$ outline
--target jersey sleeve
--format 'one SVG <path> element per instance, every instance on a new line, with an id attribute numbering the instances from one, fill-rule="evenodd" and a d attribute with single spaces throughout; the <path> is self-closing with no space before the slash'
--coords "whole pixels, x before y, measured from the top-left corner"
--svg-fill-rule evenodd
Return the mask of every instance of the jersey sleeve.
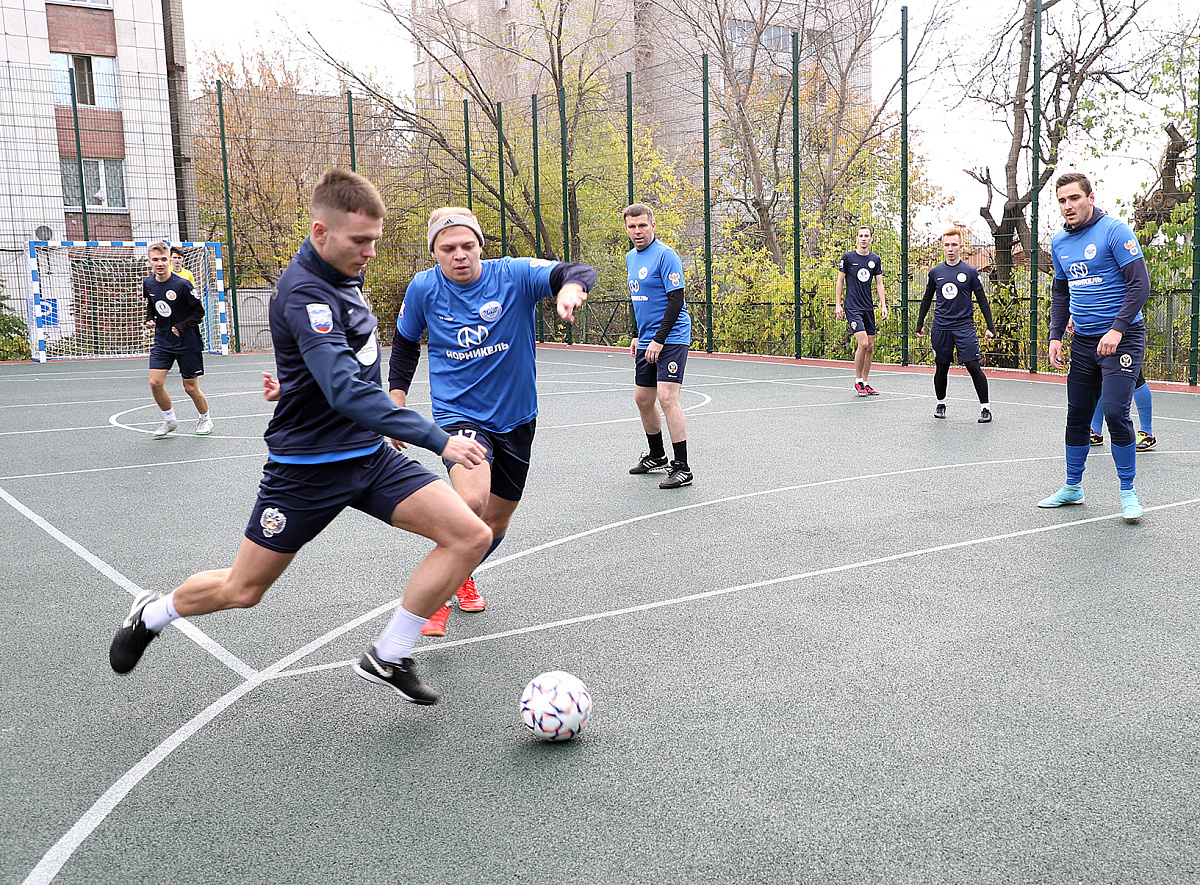
<path id="1" fill-rule="evenodd" d="M 874 276 L 878 276 L 882 275 L 883 271 L 883 265 L 882 258 L 878 254 L 874 254 L 874 258 L 876 259 L 876 265 L 872 275 Z"/>
<path id="2" fill-rule="evenodd" d="M 396 323 L 397 330 L 402 336 L 411 341 L 420 341 L 426 329 L 425 312 L 425 304 L 429 286 L 426 273 L 416 275 L 407 288 Z"/>
<path id="3" fill-rule="evenodd" d="M 838 270 L 844 274 L 849 275 L 849 271 L 847 265 L 846 255 L 844 254 L 841 258 L 838 265 Z"/>
<path id="4" fill-rule="evenodd" d="M 324 344 L 332 344 L 349 349 L 349 345 L 339 311 L 335 309 L 329 294 L 317 288 L 302 285 L 291 293 L 284 305 L 284 320 L 302 355 L 312 348 Z"/>
<path id="5" fill-rule="evenodd" d="M 1108 237 L 1108 244 L 1112 254 L 1119 267 L 1124 267 L 1131 262 L 1143 256 L 1139 241 L 1129 226 L 1122 222 L 1116 222 L 1111 226 Z"/>
<path id="6" fill-rule="evenodd" d="M 684 288 L 683 268 L 681 258 L 674 249 L 663 249 L 659 270 L 664 291 L 668 293 L 678 289 Z"/>
<path id="7" fill-rule="evenodd" d="M 523 288 L 531 304 L 535 304 L 545 298 L 553 297 L 557 294 L 552 288 L 550 280 L 553 269 L 557 266 L 559 262 L 536 258 L 511 258 L 512 265 L 521 275 L 525 282 Z"/>

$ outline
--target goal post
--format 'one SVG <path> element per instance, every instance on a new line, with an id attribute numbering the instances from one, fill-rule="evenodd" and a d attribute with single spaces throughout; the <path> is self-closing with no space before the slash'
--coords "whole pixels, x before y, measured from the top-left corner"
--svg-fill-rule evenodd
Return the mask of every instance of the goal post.
<path id="1" fill-rule="evenodd" d="M 154 330 L 145 328 L 146 304 L 141 285 L 150 272 L 145 249 L 155 241 L 29 241 L 27 245 L 28 283 L 27 312 L 31 357 L 35 360 L 138 356 L 150 353 Z M 206 314 L 199 328 L 206 353 L 228 355 L 229 351 L 221 244 L 217 242 L 167 242 L 167 246 L 181 246 L 184 251 L 184 266 L 195 278 L 194 290 Z"/>

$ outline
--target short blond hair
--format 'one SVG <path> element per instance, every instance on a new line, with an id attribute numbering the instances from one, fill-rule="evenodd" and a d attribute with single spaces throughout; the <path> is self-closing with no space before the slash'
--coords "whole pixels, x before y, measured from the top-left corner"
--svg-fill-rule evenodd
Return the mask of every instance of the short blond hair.
<path id="1" fill-rule="evenodd" d="M 965 233 L 958 227 L 954 226 L 945 230 L 941 236 L 941 240 L 944 242 L 945 238 L 949 236 L 958 236 L 961 245 L 965 239 Z"/>
<path id="2" fill-rule="evenodd" d="M 166 242 L 157 242 L 150 244 L 147 248 L 147 256 L 159 253 L 165 253 L 170 254 L 170 248 Z"/>

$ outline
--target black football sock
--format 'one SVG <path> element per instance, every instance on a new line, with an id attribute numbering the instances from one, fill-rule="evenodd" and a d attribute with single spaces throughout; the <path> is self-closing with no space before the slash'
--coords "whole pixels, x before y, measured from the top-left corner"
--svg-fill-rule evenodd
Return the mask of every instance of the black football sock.
<path id="1" fill-rule="evenodd" d="M 649 456 L 657 458 L 665 457 L 665 451 L 662 431 L 655 434 L 646 434 L 649 445 Z"/>
<path id="2" fill-rule="evenodd" d="M 688 463 L 687 454 L 687 440 L 677 442 L 673 442 L 673 446 L 674 460 L 686 467 Z"/>

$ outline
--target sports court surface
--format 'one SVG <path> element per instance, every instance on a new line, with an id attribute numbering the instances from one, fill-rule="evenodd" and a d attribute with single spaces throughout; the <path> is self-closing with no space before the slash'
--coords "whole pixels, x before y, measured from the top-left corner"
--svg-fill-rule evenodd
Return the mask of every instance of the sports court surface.
<path id="1" fill-rule="evenodd" d="M 1033 504 L 1062 484 L 1065 392 L 1060 382 L 991 376 L 994 423 L 979 426 L 969 378 L 950 377 L 950 418 L 936 421 L 929 373 L 875 370 L 876 398 L 856 398 L 848 366 L 692 357 L 683 391 L 695 485 L 672 492 L 626 472 L 646 445 L 634 409 L 629 355 L 608 350 L 540 348 L 541 413 L 528 492 L 504 544 L 476 574 L 487 611 L 452 615 L 447 639 L 422 641 L 417 668 L 444 696 L 435 708 L 415 707 L 356 677 L 348 666 L 380 632 L 426 542 L 349 511 L 304 551 L 259 607 L 169 627 L 127 678 L 110 672 L 106 648 L 138 588 L 169 589 L 193 571 L 230 563 L 258 487 L 269 408 L 258 391 L 270 354 L 206 359 L 215 433 L 193 437 L 194 411 L 173 371 L 167 382 L 183 420 L 179 434 L 156 442 L 144 359 L 0 365 L 0 556 L 7 623 L 2 650 L 0 882 L 77 883 L 847 883 L 1180 883 L 1200 880 L 1200 600 L 1200 397 L 1183 391 L 1155 391 L 1157 450 L 1137 460 L 1145 518 L 1133 527 L 1122 522 L 1108 445 L 1091 453 L 1084 506 L 1042 512 Z M 576 742 L 537 744 L 518 720 L 518 695 L 532 675 L 563 668 L 586 680 L 594 699 L 593 718 Z M 428 409 L 423 365 L 409 403 Z"/>

